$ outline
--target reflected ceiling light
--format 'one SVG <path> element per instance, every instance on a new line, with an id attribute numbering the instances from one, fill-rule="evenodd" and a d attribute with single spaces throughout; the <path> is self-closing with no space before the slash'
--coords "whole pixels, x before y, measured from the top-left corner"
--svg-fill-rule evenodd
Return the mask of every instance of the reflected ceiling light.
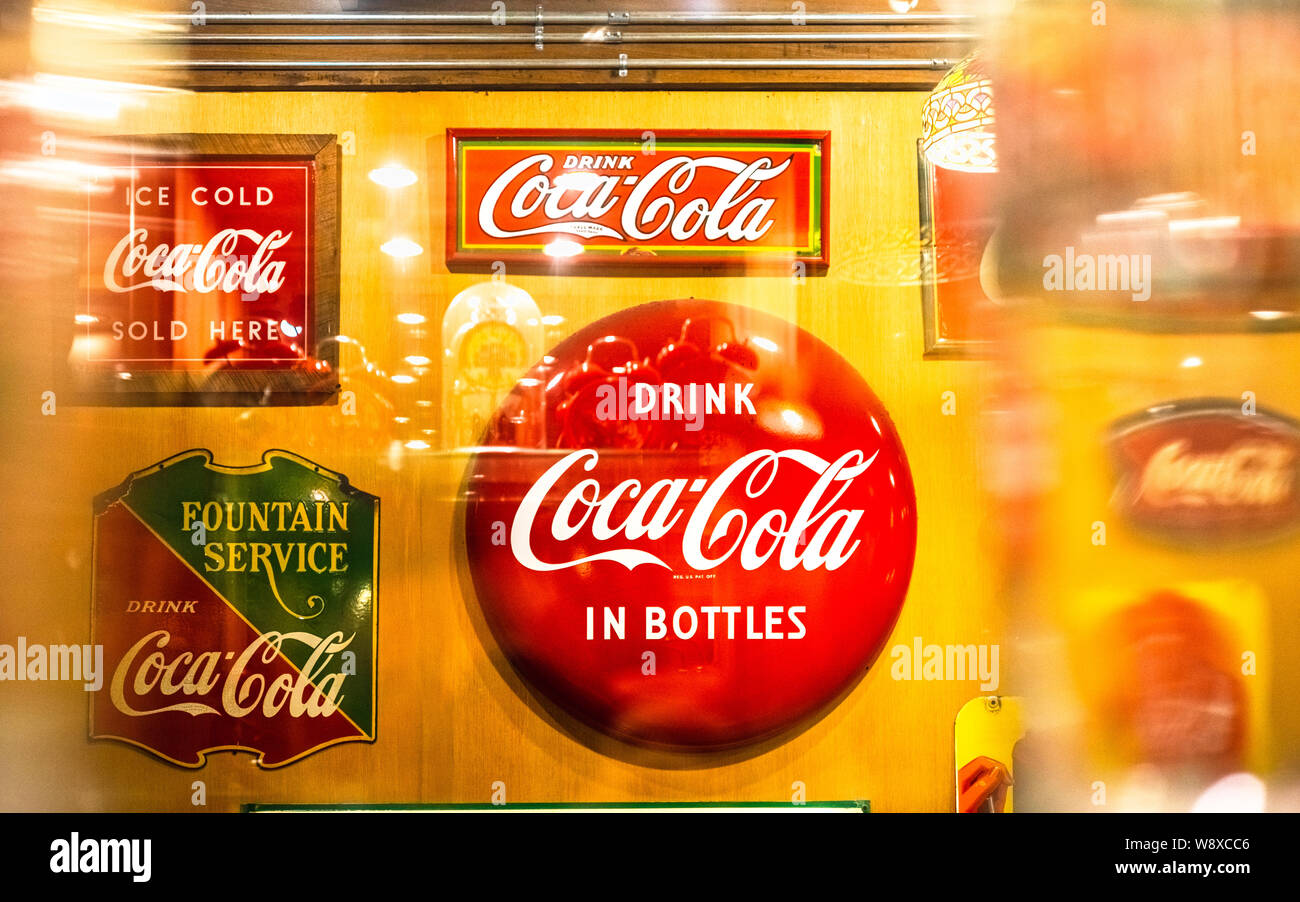
<path id="1" fill-rule="evenodd" d="M 1264 321 L 1270 321 L 1284 318 L 1292 314 L 1285 311 L 1273 310 L 1250 311 L 1251 316 Z"/>
<path id="2" fill-rule="evenodd" d="M 76 314 L 74 320 L 77 324 L 86 325 L 98 322 L 98 318 L 96 316 L 88 314 Z"/>
<path id="3" fill-rule="evenodd" d="M 572 257 L 582 253 L 584 249 L 582 245 L 569 239 L 561 238 L 557 238 L 552 241 L 543 248 L 545 254 L 552 257 L 563 258 Z"/>
<path id="4" fill-rule="evenodd" d="M 411 384 L 417 381 L 415 377 L 409 374 L 400 373 L 392 375 L 391 379 L 394 383 L 403 384 Z"/>
<path id="5" fill-rule="evenodd" d="M 412 440 L 408 441 L 403 446 L 410 450 L 426 450 L 430 448 L 429 442 L 417 439 Z"/>
<path id="6" fill-rule="evenodd" d="M 406 424 L 410 422 L 410 418 L 405 416 L 395 416 L 393 421 L 399 424 Z"/>
<path id="7" fill-rule="evenodd" d="M 41 5 L 32 8 L 32 20 L 38 23 L 55 26 L 68 27 L 134 36 L 147 32 L 163 33 L 180 31 L 177 27 L 151 21 L 149 17 L 135 14 L 117 15 L 102 15 Z"/>
<path id="8" fill-rule="evenodd" d="M 367 175 L 372 182 L 387 188 L 399 188 L 408 186 L 415 183 L 418 178 L 415 172 L 402 166 L 394 165 L 388 165 L 371 170 Z"/>
<path id="9" fill-rule="evenodd" d="M 757 405 L 758 425 L 766 431 L 790 440 L 801 441 L 814 441 L 821 438 L 824 431 L 822 421 L 816 412 L 806 405 L 768 400 L 760 400 Z"/>
<path id="10" fill-rule="evenodd" d="M 1153 229 L 1161 229 L 1169 227 L 1170 223 L 1168 212 L 1164 210 L 1148 208 L 1108 212 L 1099 214 L 1095 218 L 1095 223 L 1100 227 L 1111 230 L 1120 229 L 1137 229 L 1142 228 Z"/>
<path id="11" fill-rule="evenodd" d="M 1206 207 L 1206 201 L 1195 192 L 1187 191 L 1180 192 L 1169 192 L 1141 197 L 1133 203 L 1133 208 L 1144 209 L 1156 209 L 1171 213 L 1186 213 L 1201 210 Z"/>
<path id="12" fill-rule="evenodd" d="M 399 237 L 390 240 L 382 245 L 380 249 L 383 253 L 396 258 L 407 258 L 422 254 L 423 248 L 417 243 L 407 238 Z"/>
<path id="13" fill-rule="evenodd" d="M 122 95 L 103 86 L 99 86 L 92 80 L 37 76 L 32 82 L 5 82 L 3 93 L 14 102 L 46 114 L 81 119 L 110 120 L 118 118 L 123 105 Z"/>
<path id="14" fill-rule="evenodd" d="M 425 316 L 417 313 L 407 312 L 398 314 L 396 318 L 399 322 L 409 325 L 418 325 L 424 323 L 426 320 Z"/>
<path id="15" fill-rule="evenodd" d="M 91 165 L 71 160 L 20 157 L 10 160 L 0 167 L 0 182 L 14 184 L 37 185 L 52 189 L 104 194 L 112 190 L 108 180 L 117 174 L 112 168 Z"/>
<path id="16" fill-rule="evenodd" d="M 1234 231 L 1240 228 L 1241 221 L 1239 216 L 1220 216 L 1216 217 L 1204 217 L 1191 219 L 1171 220 L 1169 226 L 1171 232 Z"/>
<path id="17" fill-rule="evenodd" d="M 63 116 L 81 119 L 115 119 L 124 106 L 141 106 L 143 94 L 166 93 L 180 93 L 180 89 L 93 78 L 37 73 L 29 80 L 0 80 L 0 95 L 8 102 L 20 104 L 53 116 Z"/>
<path id="18" fill-rule="evenodd" d="M 1203 362 L 1201 358 L 1197 356 L 1190 356 L 1184 359 L 1183 359 L 1180 365 L 1183 368 L 1195 368 L 1201 366 Z"/>
<path id="19" fill-rule="evenodd" d="M 927 99 L 922 112 L 921 146 L 925 155 L 935 166 L 970 172 L 997 172 L 994 133 L 994 89 L 978 49 L 956 64 L 939 82 Z"/>
<path id="20" fill-rule="evenodd" d="M 778 346 L 770 340 L 762 337 L 757 337 L 751 336 L 749 340 L 751 344 L 770 352 L 775 352 L 779 350 Z"/>
<path id="21" fill-rule="evenodd" d="M 432 361 L 429 357 L 421 355 L 410 355 L 404 358 L 407 363 L 413 366 L 420 367 L 428 366 Z"/>

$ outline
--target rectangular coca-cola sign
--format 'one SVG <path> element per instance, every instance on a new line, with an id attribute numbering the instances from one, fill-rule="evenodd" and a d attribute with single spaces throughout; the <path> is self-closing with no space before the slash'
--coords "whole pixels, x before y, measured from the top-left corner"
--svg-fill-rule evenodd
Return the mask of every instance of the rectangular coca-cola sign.
<path id="1" fill-rule="evenodd" d="M 264 399 L 285 391 L 328 396 L 337 380 L 333 337 L 337 319 L 337 148 L 332 136 L 278 135 L 181 135 L 122 139 L 119 151 L 105 160 L 87 196 L 85 293 L 75 317 L 70 361 L 91 393 L 139 399 L 142 394 L 186 404 L 186 394 L 201 393 L 204 402 Z"/>
<path id="2" fill-rule="evenodd" d="M 448 131 L 448 204 L 446 258 L 449 268 L 471 268 L 501 262 L 558 265 L 567 269 L 615 264 L 654 267 L 665 265 L 776 266 L 827 264 L 829 132 L 457 129 Z"/>

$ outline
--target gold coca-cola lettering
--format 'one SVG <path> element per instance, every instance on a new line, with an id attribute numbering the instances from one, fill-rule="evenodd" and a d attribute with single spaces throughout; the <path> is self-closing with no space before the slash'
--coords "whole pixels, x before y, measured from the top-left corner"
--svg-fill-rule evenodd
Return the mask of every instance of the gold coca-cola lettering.
<path id="1" fill-rule="evenodd" d="M 225 656 L 221 651 L 183 652 L 169 659 L 165 651 L 171 640 L 171 632 L 159 629 L 142 636 L 119 661 L 110 684 L 110 698 L 116 709 L 127 716 L 139 717 L 177 711 L 195 716 L 213 714 L 241 718 L 259 710 L 268 719 L 284 714 L 292 718 L 325 718 L 338 709 L 343 700 L 344 673 L 324 673 L 335 655 L 347 649 L 355 637 L 336 631 L 322 638 L 310 633 L 269 631 L 258 636 L 235 657 L 228 671 L 220 672 Z M 269 664 L 281 657 L 286 643 L 299 643 L 313 649 L 303 667 L 296 673 L 284 672 L 269 681 L 266 674 L 249 670 L 256 663 Z M 133 699 L 157 692 L 168 698 L 179 696 L 193 699 L 145 709 L 134 707 L 128 697 L 128 687 Z"/>

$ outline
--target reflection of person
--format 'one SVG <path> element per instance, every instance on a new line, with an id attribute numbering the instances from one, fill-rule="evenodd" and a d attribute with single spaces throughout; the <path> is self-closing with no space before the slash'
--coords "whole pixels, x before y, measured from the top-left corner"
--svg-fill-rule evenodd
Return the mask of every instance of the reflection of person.
<path id="1" fill-rule="evenodd" d="M 1008 767 L 992 758 L 980 755 L 961 767 L 958 776 L 958 813 L 999 813 L 1005 810 L 1007 791 L 1012 782 Z"/>

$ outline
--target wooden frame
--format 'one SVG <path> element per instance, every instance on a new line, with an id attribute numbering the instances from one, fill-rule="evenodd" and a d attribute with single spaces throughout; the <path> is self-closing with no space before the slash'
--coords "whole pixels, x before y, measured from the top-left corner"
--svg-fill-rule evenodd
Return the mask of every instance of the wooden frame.
<path id="1" fill-rule="evenodd" d="M 337 402 L 338 388 L 339 276 L 340 149 L 333 134 L 224 134 L 192 133 L 130 136 L 113 140 L 120 148 L 107 165 L 138 157 L 198 163 L 281 160 L 308 163 L 311 167 L 313 221 L 308 224 L 307 341 L 303 365 L 292 368 L 234 367 L 213 372 L 143 368 L 124 380 L 104 362 L 69 363 L 75 403 L 134 406 L 197 406 L 310 405 Z M 62 343 L 56 359 L 66 358 L 72 335 L 59 330 L 55 340 Z M 86 259 L 90 272 L 102 262 Z"/>
<path id="2" fill-rule="evenodd" d="M 445 265 L 452 272 L 483 271 L 498 261 L 516 270 L 548 273 L 648 275 L 673 270 L 683 274 L 691 270 L 717 272 L 790 272 L 790 267 L 801 263 L 811 275 L 823 274 L 830 262 L 830 132 L 793 130 L 537 129 L 452 128 L 446 134 L 445 178 L 446 182 Z M 609 139 L 642 143 L 646 131 L 651 131 L 659 144 L 692 139 L 758 143 L 805 142 L 816 146 L 819 158 L 815 170 L 816 184 L 808 199 L 817 206 L 809 213 L 819 238 L 817 253 L 804 255 L 757 251 L 747 256 L 702 252 L 670 257 L 652 257 L 611 253 L 601 257 L 579 257 L 557 260 L 536 252 L 522 253 L 512 250 L 466 251 L 461 248 L 460 223 L 460 141 L 471 139 Z"/>

